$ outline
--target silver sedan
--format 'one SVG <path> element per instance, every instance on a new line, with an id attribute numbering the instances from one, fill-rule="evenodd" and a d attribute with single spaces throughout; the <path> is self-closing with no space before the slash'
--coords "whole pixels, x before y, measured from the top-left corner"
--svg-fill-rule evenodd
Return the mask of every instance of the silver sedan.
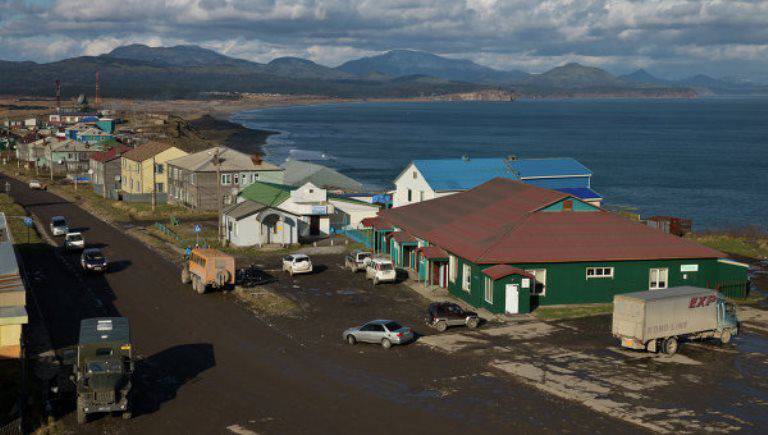
<path id="1" fill-rule="evenodd" d="M 413 331 L 409 327 L 405 327 L 394 321 L 390 320 L 376 320 L 363 324 L 365 325 L 350 328 L 344 331 L 343 338 L 348 344 L 353 345 L 358 342 L 362 342 L 378 344 L 387 349 L 394 345 L 399 345 L 407 343 L 414 339 Z"/>

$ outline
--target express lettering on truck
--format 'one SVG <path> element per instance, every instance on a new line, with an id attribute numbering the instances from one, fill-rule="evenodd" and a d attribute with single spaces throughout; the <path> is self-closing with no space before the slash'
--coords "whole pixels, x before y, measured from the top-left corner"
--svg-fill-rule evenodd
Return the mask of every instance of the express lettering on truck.
<path id="1" fill-rule="evenodd" d="M 689 308 L 695 308 L 708 306 L 717 300 L 717 297 L 713 295 L 708 296 L 692 297 L 689 304 Z"/>

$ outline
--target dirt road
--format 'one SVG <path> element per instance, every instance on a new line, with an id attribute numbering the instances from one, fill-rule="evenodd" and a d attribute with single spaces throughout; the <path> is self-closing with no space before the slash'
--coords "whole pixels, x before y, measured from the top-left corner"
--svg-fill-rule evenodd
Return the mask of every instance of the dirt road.
<path id="1" fill-rule="evenodd" d="M 85 432 L 196 433 L 396 433 L 492 433 L 529 430 L 548 431 L 638 430 L 636 428 L 549 397 L 525 385 L 489 376 L 473 356 L 445 355 L 422 346 L 408 346 L 387 351 L 377 348 L 359 349 L 306 341 L 256 316 L 224 294 L 197 295 L 179 283 L 177 268 L 131 237 L 49 192 L 30 191 L 24 184 L 11 180 L 13 197 L 46 226 L 53 215 L 67 216 L 71 228 L 83 231 L 88 246 L 101 246 L 114 267 L 105 277 L 81 275 L 76 266 L 77 255 L 55 250 L 35 250 L 24 259 L 35 283 L 32 288 L 55 347 L 59 352 L 74 343 L 80 318 L 102 315 L 121 315 L 130 319 L 135 348 L 143 358 L 137 369 L 135 417 L 129 422 L 107 416 L 88 423 Z M 446 401 L 436 386 L 459 389 Z M 65 427 L 76 429 L 71 408 L 64 418 Z M 327 337 L 336 337 L 341 332 L 335 329 L 325 331 Z"/>

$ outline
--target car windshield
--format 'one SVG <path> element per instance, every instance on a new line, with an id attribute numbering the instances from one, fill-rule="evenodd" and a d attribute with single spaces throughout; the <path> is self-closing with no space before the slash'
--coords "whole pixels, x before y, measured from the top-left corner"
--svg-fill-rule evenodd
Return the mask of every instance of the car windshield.
<path id="1" fill-rule="evenodd" d="M 109 361 L 95 361 L 87 363 L 87 372 L 90 374 L 121 373 L 122 371 L 122 365 Z"/>
<path id="2" fill-rule="evenodd" d="M 390 263 L 382 263 L 380 266 L 380 270 L 387 271 L 391 270 L 393 269 L 393 265 Z"/>
<path id="3" fill-rule="evenodd" d="M 297 263 L 306 262 L 310 261 L 308 257 L 298 257 L 293 260 Z"/>
<path id="4" fill-rule="evenodd" d="M 360 260 L 364 260 L 364 259 L 372 257 L 371 256 L 371 254 L 365 253 L 361 254 L 359 254 L 358 257 Z"/>
<path id="5" fill-rule="evenodd" d="M 61 226 L 66 225 L 66 221 L 64 219 L 60 218 L 56 218 L 52 220 L 52 224 L 55 226 Z"/>
<path id="6" fill-rule="evenodd" d="M 73 241 L 80 241 L 82 240 L 82 236 L 78 235 L 69 235 L 67 236 L 68 240 Z"/>
<path id="7" fill-rule="evenodd" d="M 86 259 L 91 260 L 103 260 L 104 256 L 103 255 L 100 251 L 86 251 L 84 255 Z"/>
<path id="8" fill-rule="evenodd" d="M 389 322 L 385 324 L 385 327 L 390 331 L 396 331 L 403 328 L 402 327 L 402 326 L 396 322 Z"/>

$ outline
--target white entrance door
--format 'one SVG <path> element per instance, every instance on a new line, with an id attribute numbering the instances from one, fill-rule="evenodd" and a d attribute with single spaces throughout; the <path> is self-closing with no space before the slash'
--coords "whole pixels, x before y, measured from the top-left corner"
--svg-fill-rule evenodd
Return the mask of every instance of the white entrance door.
<path id="1" fill-rule="evenodd" d="M 517 314 L 519 311 L 519 284 L 507 284 L 505 291 L 505 309 L 506 313 L 513 314 Z"/>

